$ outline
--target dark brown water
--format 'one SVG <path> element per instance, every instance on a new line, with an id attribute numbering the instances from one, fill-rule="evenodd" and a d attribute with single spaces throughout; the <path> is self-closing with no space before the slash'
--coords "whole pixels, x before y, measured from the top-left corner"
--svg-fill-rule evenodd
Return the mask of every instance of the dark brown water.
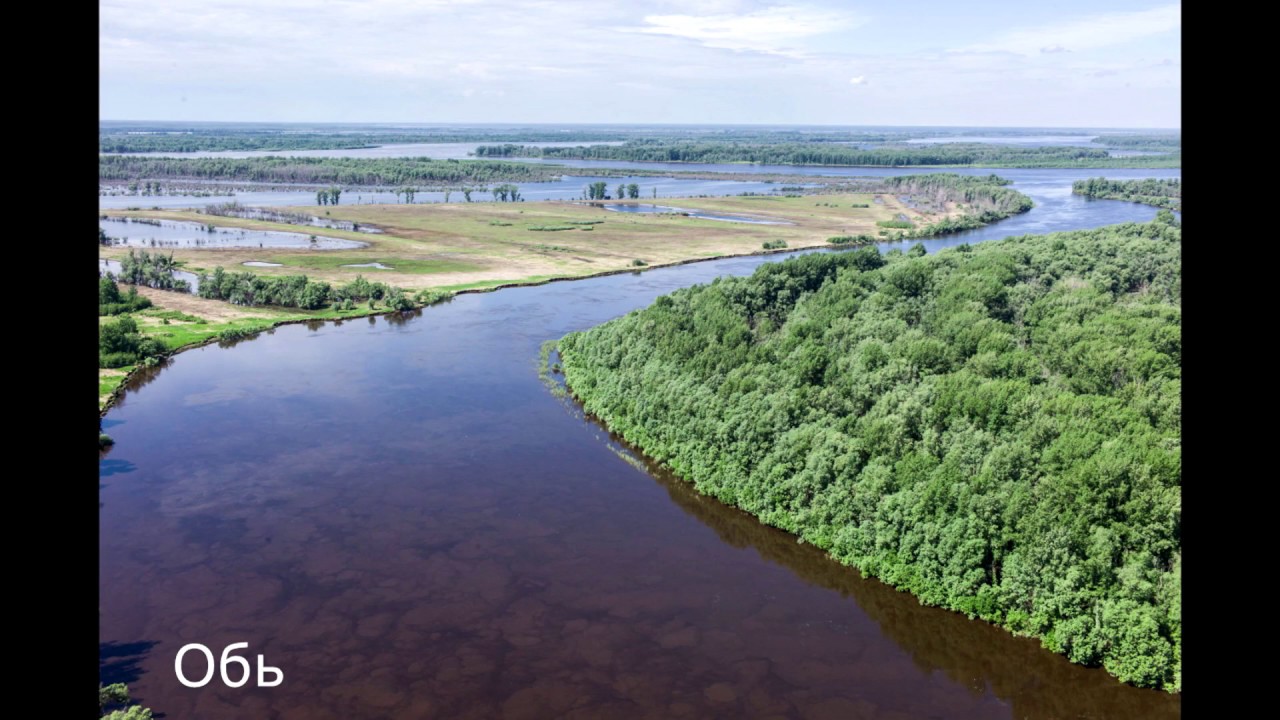
<path id="1" fill-rule="evenodd" d="M 721 275 L 749 273 L 764 258 L 745 258 L 459 298 L 411 317 L 285 327 L 250 341 L 189 351 L 142 380 L 103 424 L 117 442 L 101 464 L 100 636 L 104 682 L 127 681 L 138 699 L 170 718 L 657 718 L 712 717 L 896 718 L 1177 718 L 1179 698 L 1128 687 L 980 622 L 932 608 L 826 559 L 821 553 L 693 492 L 677 480 L 625 463 L 606 432 L 551 395 L 536 377 L 538 344 L 643 306 L 662 293 Z M 286 673 L 276 688 L 182 687 L 174 676 L 174 656 L 191 641 L 219 650 L 238 641 Z M 1130 204 L 1049 198 L 1034 221 L 1084 226 L 1151 217 L 1155 210 Z M 193 654 L 186 675 L 200 677 L 205 669 Z"/>

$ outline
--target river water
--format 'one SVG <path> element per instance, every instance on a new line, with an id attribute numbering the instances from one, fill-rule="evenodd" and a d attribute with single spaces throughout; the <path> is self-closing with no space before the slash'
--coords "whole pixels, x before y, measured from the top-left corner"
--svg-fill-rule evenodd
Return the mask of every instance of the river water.
<path id="1" fill-rule="evenodd" d="M 771 257 L 735 258 L 456 298 L 409 316 L 282 327 L 249 341 L 188 351 L 138 381 L 102 424 L 117 443 L 100 461 L 100 640 L 104 682 L 127 681 L 137 699 L 173 718 L 687 718 L 732 717 L 866 718 L 1180 718 L 1180 698 L 1122 685 L 1100 670 L 1085 669 L 989 625 L 930 607 L 830 561 L 811 547 L 691 491 L 676 479 L 625 461 L 626 449 L 539 382 L 535 364 L 540 343 L 645 306 L 660 294 L 725 275 L 746 275 Z M 1075 229 L 1154 217 L 1153 207 L 1070 196 L 1070 181 L 1089 172 L 1006 171 L 1038 204 L 1033 211 L 990 227 L 924 243 L 930 250 L 1021 233 Z M 275 688 L 182 687 L 173 662 L 183 644 L 199 642 L 219 653 L 228 643 L 249 642 L 243 654 L 284 670 L 284 682 Z M 206 671 L 197 654 L 188 654 L 186 676 L 199 679 Z M 1177 171 L 1131 171 L 1134 176 L 1178 176 Z"/>

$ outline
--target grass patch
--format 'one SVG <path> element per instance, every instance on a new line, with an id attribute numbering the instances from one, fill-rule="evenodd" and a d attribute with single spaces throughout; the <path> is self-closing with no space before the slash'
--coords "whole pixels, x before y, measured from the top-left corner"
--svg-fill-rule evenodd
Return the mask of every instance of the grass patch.
<path id="1" fill-rule="evenodd" d="M 286 268 L 372 274 L 380 271 L 376 268 L 341 267 L 345 265 L 367 264 L 377 262 L 392 268 L 397 272 L 416 274 L 430 274 L 473 271 L 481 268 L 473 264 L 453 259 L 419 259 L 363 256 L 359 257 L 346 256 L 341 257 L 313 254 L 306 255 L 281 255 L 270 258 L 269 262 L 278 262 Z M 257 270 L 261 268 L 236 268 Z"/>
<path id="2" fill-rule="evenodd" d="M 176 310 L 166 310 L 151 309 L 136 313 L 139 315 L 157 318 L 165 320 L 185 322 L 197 324 L 206 324 L 205 319 Z"/>
<path id="3" fill-rule="evenodd" d="M 575 225 L 544 225 L 542 226 L 531 226 L 526 229 L 533 231 L 552 232 L 578 229 Z"/>

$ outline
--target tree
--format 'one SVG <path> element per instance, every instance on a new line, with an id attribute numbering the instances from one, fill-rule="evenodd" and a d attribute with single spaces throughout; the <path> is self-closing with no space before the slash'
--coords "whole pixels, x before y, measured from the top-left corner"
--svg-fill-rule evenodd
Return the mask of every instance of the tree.
<path id="1" fill-rule="evenodd" d="M 99 694 L 100 716 L 111 720 L 152 720 L 153 712 L 149 709 L 139 705 L 132 705 L 121 709 L 117 709 L 106 715 L 106 707 L 117 705 L 126 705 L 132 701 L 126 685 L 121 682 L 106 686 L 100 685 Z"/>
<path id="2" fill-rule="evenodd" d="M 117 303 L 121 302 L 121 296 L 117 285 L 115 281 L 108 277 L 101 277 L 99 283 L 99 299 L 100 305 L 111 303 Z"/>
<path id="3" fill-rule="evenodd" d="M 342 192 L 341 188 L 335 186 L 330 189 L 330 193 L 331 203 L 334 205 L 338 205 Z"/>
<path id="4" fill-rule="evenodd" d="M 625 185 L 620 183 L 616 189 L 616 198 L 621 199 L 625 198 L 626 189 Z"/>
<path id="5" fill-rule="evenodd" d="M 627 191 L 629 199 L 637 199 L 639 196 L 639 192 L 640 192 L 638 184 L 632 183 L 627 186 Z"/>
<path id="6" fill-rule="evenodd" d="M 453 189 L 447 188 L 444 191 L 444 202 L 449 204 L 451 194 Z"/>
<path id="7" fill-rule="evenodd" d="M 472 189 L 468 187 L 464 187 L 462 190 L 466 202 L 472 202 L 471 195 Z"/>

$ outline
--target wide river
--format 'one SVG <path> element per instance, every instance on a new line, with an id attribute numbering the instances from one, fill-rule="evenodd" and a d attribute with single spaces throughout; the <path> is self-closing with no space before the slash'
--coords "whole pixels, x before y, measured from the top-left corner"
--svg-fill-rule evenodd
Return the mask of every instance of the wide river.
<path id="1" fill-rule="evenodd" d="M 1180 697 L 1125 686 L 1100 670 L 1077 667 L 1031 640 L 934 608 L 834 563 L 810 546 L 691 491 L 677 479 L 633 465 L 609 434 L 540 384 L 535 366 L 540 343 L 644 307 L 661 294 L 720 276 L 748 274 L 772 256 L 724 259 L 650 271 L 462 296 L 413 316 L 282 327 L 248 342 L 189 350 L 136 384 L 103 423 L 117 443 L 100 461 L 100 635 L 103 681 L 128 681 L 135 697 L 170 718 L 1156 718 L 1180 718 Z M 1072 197 L 1069 183 L 1089 171 L 1001 170 L 1038 203 L 1034 211 L 987 228 L 925 243 L 929 249 L 1022 233 L 1076 229 L 1152 218 L 1149 206 Z M 173 661 L 183 644 L 202 643 L 217 653 L 237 641 L 250 643 L 240 654 L 284 670 L 284 683 L 274 688 L 183 687 L 176 678 Z M 198 680 L 207 670 L 199 653 L 187 653 L 186 677 Z M 1108 171 L 1107 176 L 1178 177 L 1179 171 Z"/>

